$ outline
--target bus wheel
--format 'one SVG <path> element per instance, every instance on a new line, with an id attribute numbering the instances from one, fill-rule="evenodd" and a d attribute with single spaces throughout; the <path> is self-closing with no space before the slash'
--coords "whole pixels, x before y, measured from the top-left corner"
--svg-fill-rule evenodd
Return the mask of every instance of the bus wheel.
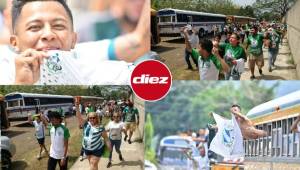
<path id="1" fill-rule="evenodd" d="M 205 34 L 204 28 L 203 30 L 202 27 L 199 31 L 199 38 L 203 38 Z"/>

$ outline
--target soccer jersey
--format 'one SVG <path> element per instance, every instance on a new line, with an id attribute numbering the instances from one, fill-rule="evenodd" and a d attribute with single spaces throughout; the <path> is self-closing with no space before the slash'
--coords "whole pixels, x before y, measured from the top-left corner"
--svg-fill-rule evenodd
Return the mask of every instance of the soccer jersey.
<path id="1" fill-rule="evenodd" d="M 217 57 L 211 54 L 208 58 L 204 58 L 201 56 L 200 55 L 197 49 L 193 49 L 192 51 L 192 55 L 194 58 L 198 58 L 196 57 L 199 56 L 198 59 L 198 64 L 200 76 L 200 80 L 218 80 L 219 73 L 222 68 L 220 61 L 217 58 Z"/>
<path id="2" fill-rule="evenodd" d="M 194 32 L 192 35 L 188 35 L 188 40 L 192 48 L 197 48 L 199 44 L 199 39 L 198 34 L 197 36 Z"/>
<path id="3" fill-rule="evenodd" d="M 108 125 L 107 126 L 107 131 L 109 131 L 109 138 L 113 140 L 121 140 L 122 138 L 122 129 L 124 128 L 124 124 L 123 122 L 119 122 L 117 123 L 113 121 L 110 121 Z"/>
<path id="4" fill-rule="evenodd" d="M 123 113 L 124 111 L 125 117 L 125 122 L 135 122 L 136 120 L 136 116 L 139 117 L 139 113 L 137 109 L 136 108 L 127 106 L 124 110 Z"/>
<path id="5" fill-rule="evenodd" d="M 250 46 L 249 52 L 255 56 L 258 56 L 262 54 L 263 52 L 262 48 L 263 46 L 263 39 L 264 39 L 263 35 L 259 34 L 254 35 L 256 36 L 250 35 L 247 40 L 247 44 L 251 45 Z"/>
<path id="6" fill-rule="evenodd" d="M 84 149 L 89 150 L 97 150 L 101 149 L 104 145 L 104 140 L 102 136 L 102 133 L 106 133 L 105 132 L 103 127 L 98 127 L 92 126 L 90 122 L 86 122 L 83 127 L 83 138 L 82 145 Z"/>
<path id="7" fill-rule="evenodd" d="M 62 159 L 64 156 L 64 147 L 65 149 L 64 142 L 65 140 L 69 139 L 70 135 L 68 128 L 67 129 L 64 125 L 60 124 L 59 126 L 55 127 L 56 126 L 51 126 L 50 131 L 51 140 L 50 153 L 50 157 L 57 159 Z"/>
<path id="8" fill-rule="evenodd" d="M 219 46 L 221 49 L 221 50 L 225 51 L 225 53 L 224 58 L 226 62 L 230 67 L 232 64 L 231 60 L 237 60 L 243 58 L 241 59 L 247 60 L 246 54 L 244 49 L 240 46 L 239 45 L 235 47 L 228 43 L 224 43 Z"/>
<path id="9" fill-rule="evenodd" d="M 269 41 L 270 39 L 270 44 L 269 51 L 274 50 L 278 50 L 279 48 L 280 38 L 278 34 L 274 32 L 272 33 L 268 36 Z"/>
<path id="10" fill-rule="evenodd" d="M 114 44 L 114 40 L 104 40 L 100 41 L 90 42 L 77 44 L 72 51 L 51 52 L 58 56 L 51 57 L 51 61 L 48 62 L 41 66 L 41 74 L 40 81 L 36 84 L 51 85 L 96 85 L 94 84 L 102 85 L 129 85 L 131 72 L 134 70 L 134 64 L 121 61 L 116 61 L 116 57 Z M 0 46 L 0 84 L 9 85 L 14 84 L 16 75 L 15 70 L 15 63 L 14 56 L 19 55 L 6 48 Z M 51 69 L 45 69 L 45 64 Z M 61 64 L 57 63 L 61 62 Z"/>
<path id="11" fill-rule="evenodd" d="M 16 55 L 10 47 L 11 46 L 5 45 L 0 45 L 0 85 L 9 85 L 14 84 L 15 80 L 15 60 L 14 60 Z"/>
<path id="12" fill-rule="evenodd" d="M 44 132 L 44 125 L 42 121 L 39 122 L 39 123 L 36 121 L 34 121 L 32 122 L 35 128 L 35 133 L 36 131 L 35 135 L 37 139 L 40 139 L 45 137 Z"/>

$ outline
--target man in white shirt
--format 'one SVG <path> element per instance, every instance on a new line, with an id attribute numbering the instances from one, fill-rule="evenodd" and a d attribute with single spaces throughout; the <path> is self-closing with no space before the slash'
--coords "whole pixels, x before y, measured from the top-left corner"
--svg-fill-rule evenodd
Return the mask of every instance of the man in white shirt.
<path id="1" fill-rule="evenodd" d="M 193 29 L 191 25 L 187 25 L 186 27 L 182 28 L 182 32 L 185 30 L 183 29 L 187 29 L 188 33 L 188 36 L 186 40 L 187 41 L 190 43 L 192 49 L 197 48 L 199 44 L 199 39 L 197 31 Z M 186 47 L 185 50 L 185 59 L 188 66 L 188 68 L 186 69 L 193 70 L 193 68 L 189 58 L 190 58 L 190 56 L 198 69 L 198 61 L 194 58 L 192 56 L 191 51 L 188 50 L 188 47 Z"/>
<path id="2" fill-rule="evenodd" d="M 144 42 L 150 42 L 150 20 L 149 16 L 150 4 L 149 0 L 146 0 L 138 25 L 134 31 L 125 35 L 118 37 L 113 40 L 106 40 L 79 44 L 75 46 L 77 37 L 76 33 L 73 30 L 73 20 L 71 11 L 63 0 L 54 0 L 48 1 L 37 0 L 33 1 L 13 1 L 12 26 L 13 34 L 11 37 L 11 43 L 18 56 L 15 61 L 15 72 L 7 72 L 0 74 L 0 84 L 33 84 L 38 82 L 40 78 L 40 67 L 43 63 L 45 58 L 49 57 L 47 52 L 52 50 L 71 51 L 75 52 L 74 59 L 74 69 L 80 70 L 78 77 L 84 81 L 83 84 L 122 84 L 124 81 L 120 83 L 115 83 L 112 79 L 102 82 L 100 72 L 102 76 L 107 75 L 107 67 L 114 73 L 116 77 L 125 77 L 121 74 L 128 69 L 128 63 L 118 63 L 116 67 L 110 63 L 102 63 L 103 60 L 122 60 L 128 62 L 132 62 L 144 54 L 149 51 L 150 45 Z M 0 68 L 6 64 L 0 61 Z M 121 65 L 123 69 L 115 72 Z M 130 77 L 130 71 L 127 71 L 127 76 Z M 110 78 L 115 76 L 107 76 L 104 78 Z M 9 77 L 15 77 L 13 80 Z M 100 81 L 92 81 L 97 79 Z"/>

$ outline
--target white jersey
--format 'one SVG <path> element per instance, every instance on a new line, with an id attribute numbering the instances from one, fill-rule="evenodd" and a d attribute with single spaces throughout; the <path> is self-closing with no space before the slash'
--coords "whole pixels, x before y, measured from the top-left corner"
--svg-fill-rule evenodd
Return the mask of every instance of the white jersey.
<path id="1" fill-rule="evenodd" d="M 119 122 L 117 123 L 113 121 L 110 121 L 108 125 L 107 126 L 107 130 L 109 133 L 109 138 L 113 140 L 121 140 L 122 138 L 122 129 L 124 128 L 124 124 L 123 122 Z"/>
<path id="2" fill-rule="evenodd" d="M 195 49 L 193 48 L 197 49 L 199 44 L 199 39 L 198 34 L 197 36 L 194 32 L 192 35 L 188 35 L 188 40 L 192 48 Z"/>
<path id="3" fill-rule="evenodd" d="M 13 50 L 7 45 L 0 45 L 0 85 L 9 85 L 14 84 L 15 80 L 15 56 L 18 54 L 15 54 Z"/>
<path id="4" fill-rule="evenodd" d="M 39 123 L 36 121 L 34 121 L 32 122 L 35 128 L 35 132 L 37 132 L 35 134 L 37 138 L 37 139 L 41 139 L 45 137 L 44 130 L 44 125 L 42 121 L 39 122 Z"/>
<path id="5" fill-rule="evenodd" d="M 35 84 L 40 85 L 112 85 L 128 85 L 130 81 L 130 76 L 134 66 L 133 64 L 122 61 L 116 61 L 114 52 L 113 41 L 109 40 L 104 40 L 100 41 L 90 42 L 77 44 L 72 52 L 64 52 L 52 51 L 51 54 L 58 55 L 54 57 L 52 56 L 50 61 L 41 66 L 41 79 Z M 18 56 L 7 47 L 5 48 L 1 47 L 0 50 L 1 55 L 0 58 L 0 84 L 6 84 L 4 85 L 14 84 L 15 80 L 15 67 L 14 56 Z M 63 57 L 59 56 L 63 53 Z M 2 55 L 3 53 L 8 55 Z M 62 64 L 57 64 L 59 62 Z"/>

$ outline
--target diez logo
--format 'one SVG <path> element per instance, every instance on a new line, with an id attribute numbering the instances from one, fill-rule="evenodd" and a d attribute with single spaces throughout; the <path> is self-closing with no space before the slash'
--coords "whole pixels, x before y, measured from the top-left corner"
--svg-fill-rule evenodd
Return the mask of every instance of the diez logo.
<path id="1" fill-rule="evenodd" d="M 166 65 L 159 61 L 155 60 L 148 60 L 143 62 L 136 66 L 132 73 L 131 78 L 131 86 L 136 95 L 142 99 L 146 100 L 147 101 L 156 101 L 161 99 L 166 96 L 170 89 L 172 82 L 171 72 L 169 70 Z"/>
<path id="2" fill-rule="evenodd" d="M 134 77 L 133 79 L 133 83 L 136 84 L 168 84 L 168 81 L 169 77 L 150 77 L 150 75 L 148 74 L 142 74 L 141 77 Z"/>

